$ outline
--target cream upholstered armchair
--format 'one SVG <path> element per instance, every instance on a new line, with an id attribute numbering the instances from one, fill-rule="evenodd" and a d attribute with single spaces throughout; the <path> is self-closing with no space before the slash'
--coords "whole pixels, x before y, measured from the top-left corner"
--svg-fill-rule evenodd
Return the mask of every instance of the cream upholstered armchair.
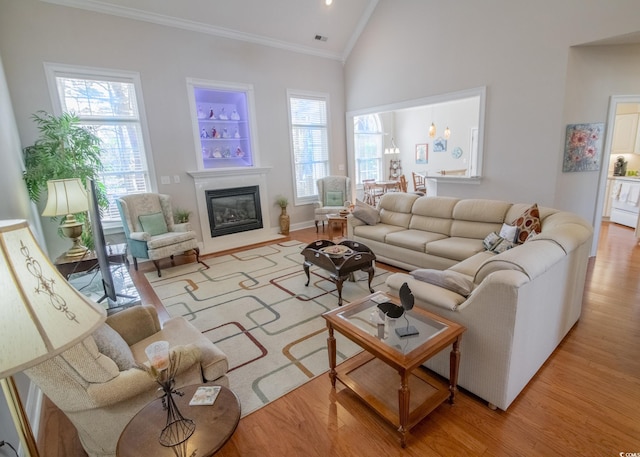
<path id="1" fill-rule="evenodd" d="M 159 260 L 169 257 L 173 260 L 174 255 L 180 254 L 193 249 L 196 254 L 196 260 L 200 262 L 196 236 L 189 223 L 174 223 L 170 197 L 168 195 L 152 193 L 139 193 L 121 197 L 116 201 L 123 223 L 123 227 L 130 253 L 134 261 L 134 268 L 138 269 L 137 259 L 140 258 L 152 260 L 157 270 L 158 276 L 161 276 Z"/>
<path id="2" fill-rule="evenodd" d="M 163 340 L 170 342 L 170 350 L 180 354 L 180 362 L 176 378 L 176 387 L 209 382 L 228 387 L 228 362 L 225 354 L 181 316 L 167 320 L 161 328 L 155 308 L 147 305 L 133 307 L 109 316 L 105 325 L 81 343 L 55 357 L 25 371 L 28 377 L 66 414 L 77 429 L 82 445 L 90 457 L 115 457 L 117 441 L 123 429 L 138 411 L 158 396 L 158 386 L 148 373 L 136 366 L 148 361 L 144 349 L 153 342 Z"/>
<path id="3" fill-rule="evenodd" d="M 315 204 L 315 221 L 316 231 L 318 231 L 318 221 L 322 222 L 323 232 L 324 230 L 324 224 L 327 214 L 339 213 L 340 211 L 348 209 L 351 204 L 350 191 L 351 193 L 350 182 L 350 178 L 343 176 L 327 176 L 317 180 L 317 184 L 319 200 Z"/>

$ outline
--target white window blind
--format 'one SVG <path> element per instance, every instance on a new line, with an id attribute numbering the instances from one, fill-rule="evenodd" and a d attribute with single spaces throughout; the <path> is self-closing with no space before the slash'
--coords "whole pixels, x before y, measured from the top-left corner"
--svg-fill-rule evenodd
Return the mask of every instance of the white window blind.
<path id="1" fill-rule="evenodd" d="M 295 180 L 296 201 L 311 201 L 317 194 L 316 181 L 329 174 L 328 131 L 327 126 L 327 99 L 323 96 L 308 96 L 296 94 L 289 94 L 292 152 Z"/>
<path id="2" fill-rule="evenodd" d="M 139 89 L 135 81 L 130 77 L 113 75 L 87 74 L 80 69 L 75 73 L 66 69 L 62 71 L 53 69 L 52 73 L 62 111 L 76 114 L 80 119 L 82 124 L 93 131 L 100 138 L 102 152 L 101 157 L 104 167 L 99 180 L 105 185 L 109 206 L 103 215 L 103 222 L 120 222 L 120 217 L 115 201 L 118 197 L 132 193 L 147 192 L 151 190 L 139 104 L 137 93 Z"/>

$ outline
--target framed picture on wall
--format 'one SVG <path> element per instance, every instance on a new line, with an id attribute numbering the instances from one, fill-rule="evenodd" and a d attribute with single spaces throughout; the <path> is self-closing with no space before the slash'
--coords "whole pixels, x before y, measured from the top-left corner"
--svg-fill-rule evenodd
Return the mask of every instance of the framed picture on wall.
<path id="1" fill-rule="evenodd" d="M 424 164 L 428 163 L 428 144 L 416 144 L 415 150 L 416 154 L 415 156 L 416 162 L 416 164 Z"/>
<path id="2" fill-rule="evenodd" d="M 434 146 L 434 152 L 442 152 L 447 150 L 447 140 L 444 139 L 440 137 L 436 139 L 435 139 L 433 144 Z"/>
<path id="3" fill-rule="evenodd" d="M 563 162 L 563 172 L 599 171 L 600 157 L 602 152 L 604 132 L 604 123 L 588 123 L 586 124 L 569 124 L 566 128 L 565 148 Z"/>

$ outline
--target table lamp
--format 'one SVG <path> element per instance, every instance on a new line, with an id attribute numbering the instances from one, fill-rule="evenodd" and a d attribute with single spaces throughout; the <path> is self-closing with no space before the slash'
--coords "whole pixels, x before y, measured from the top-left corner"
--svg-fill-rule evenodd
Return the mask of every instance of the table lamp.
<path id="1" fill-rule="evenodd" d="M 73 240 L 73 245 L 64 255 L 71 257 L 81 256 L 85 254 L 88 249 L 81 244 L 80 238 L 82 234 L 83 224 L 75 219 L 74 214 L 88 211 L 88 196 L 79 178 L 68 179 L 51 180 L 47 181 L 48 195 L 47 203 L 42 215 L 50 217 L 66 216 L 64 222 L 60 227 L 64 235 Z"/>
<path id="2" fill-rule="evenodd" d="M 32 457 L 39 456 L 32 432 L 13 379 L 11 375 L 36 365 L 62 352 L 83 340 L 101 325 L 106 319 L 106 311 L 77 291 L 64 279 L 39 247 L 26 221 L 22 220 L 0 220 L 0 289 L 2 293 L 0 304 L 0 383 L 26 455 Z"/>

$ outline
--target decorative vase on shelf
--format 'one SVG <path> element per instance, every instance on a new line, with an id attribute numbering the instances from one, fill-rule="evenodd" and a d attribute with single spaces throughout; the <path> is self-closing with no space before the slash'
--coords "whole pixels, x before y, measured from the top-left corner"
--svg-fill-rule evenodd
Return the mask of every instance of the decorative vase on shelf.
<path id="1" fill-rule="evenodd" d="M 287 213 L 286 211 L 286 207 L 281 207 L 281 213 L 279 217 L 279 219 L 281 234 L 287 236 L 289 235 L 290 227 L 290 217 Z"/>

